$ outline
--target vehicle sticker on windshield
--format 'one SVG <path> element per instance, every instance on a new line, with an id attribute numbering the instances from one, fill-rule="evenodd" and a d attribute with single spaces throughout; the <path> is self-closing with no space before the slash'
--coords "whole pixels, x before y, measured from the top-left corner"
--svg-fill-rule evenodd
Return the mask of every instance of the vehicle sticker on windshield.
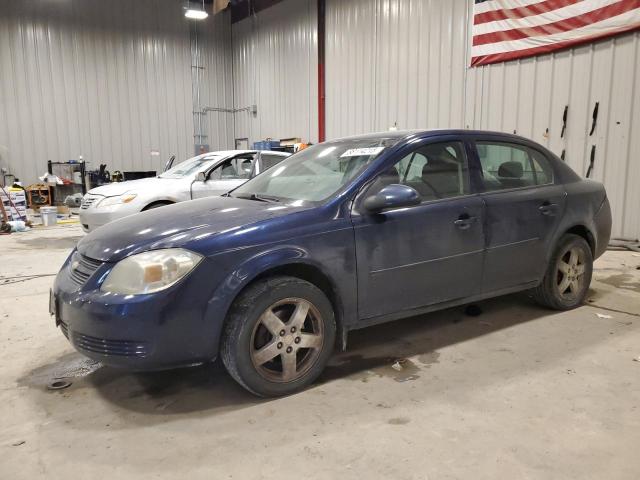
<path id="1" fill-rule="evenodd" d="M 343 157 L 364 156 L 370 156 L 375 155 L 381 152 L 386 147 L 369 147 L 365 148 L 356 148 L 347 150 L 339 157 Z"/>

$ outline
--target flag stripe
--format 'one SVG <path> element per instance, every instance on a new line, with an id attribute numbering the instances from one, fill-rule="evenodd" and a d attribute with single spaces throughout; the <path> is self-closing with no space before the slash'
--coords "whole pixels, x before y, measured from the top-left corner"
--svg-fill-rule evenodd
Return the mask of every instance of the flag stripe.
<path id="1" fill-rule="evenodd" d="M 521 50 L 508 51 L 492 54 L 471 57 L 471 66 L 477 66 L 500 62 L 547 53 L 558 49 L 570 47 L 589 42 L 615 34 L 631 31 L 636 29 L 640 29 L 640 21 L 620 26 L 615 29 L 605 31 L 588 36 L 583 36 L 569 40 L 535 47 Z"/>
<path id="2" fill-rule="evenodd" d="M 522 51 L 539 46 L 551 45 L 568 41 L 583 37 L 589 37 L 593 34 L 599 34 L 614 31 L 629 25 L 634 25 L 640 22 L 640 9 L 635 9 L 617 16 L 592 24 L 588 26 L 552 35 L 532 37 L 525 39 L 515 40 L 511 40 L 489 44 L 473 46 L 471 52 L 473 57 L 512 51 Z"/>
<path id="3" fill-rule="evenodd" d="M 474 36 L 473 41 L 474 46 L 510 40 L 516 40 L 530 37 L 546 35 L 551 35 L 587 26 L 606 19 L 616 16 L 634 9 L 640 7 L 640 0 L 623 0 L 617 3 L 611 4 L 584 14 L 564 19 L 544 25 L 533 27 L 500 31 Z"/>
<path id="4" fill-rule="evenodd" d="M 509 9 L 502 9 L 485 12 L 474 15 L 474 24 L 476 25 L 494 21 L 521 18 L 534 15 L 537 15 L 562 8 L 569 5 L 574 4 L 582 0 L 547 0 L 527 6 L 523 6 Z"/>
<path id="5" fill-rule="evenodd" d="M 474 5 L 474 14 L 482 13 L 493 10 L 516 8 L 537 3 L 538 3 L 542 0 L 488 0 Z"/>
<path id="6" fill-rule="evenodd" d="M 473 36 L 477 35 L 520 28 L 529 28 L 552 23 L 567 18 L 584 14 L 607 5 L 618 3 L 621 0 L 584 0 L 578 3 L 545 13 L 517 19 L 506 20 L 502 20 L 476 25 L 473 26 Z"/>

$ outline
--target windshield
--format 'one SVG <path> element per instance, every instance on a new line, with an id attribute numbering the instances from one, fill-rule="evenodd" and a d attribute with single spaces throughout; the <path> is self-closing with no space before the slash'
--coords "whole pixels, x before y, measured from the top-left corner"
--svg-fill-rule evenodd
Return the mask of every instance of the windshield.
<path id="1" fill-rule="evenodd" d="M 396 143 L 397 138 L 378 138 L 374 139 L 347 140 L 324 143 L 309 147 L 283 161 L 234 190 L 231 195 L 238 198 L 269 199 L 287 201 L 320 202 L 327 199 L 339 190 L 366 167 L 378 155 L 386 148 Z"/>
<path id="2" fill-rule="evenodd" d="M 163 178 L 183 178 L 195 175 L 197 172 L 205 170 L 212 166 L 223 157 L 218 156 L 209 155 L 205 156 L 200 156 L 191 158 L 182 162 L 163 173 L 158 177 Z"/>

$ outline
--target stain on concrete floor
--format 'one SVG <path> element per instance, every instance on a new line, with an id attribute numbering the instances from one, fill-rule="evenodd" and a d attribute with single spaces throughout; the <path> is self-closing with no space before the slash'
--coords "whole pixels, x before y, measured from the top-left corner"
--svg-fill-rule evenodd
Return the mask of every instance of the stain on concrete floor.
<path id="1" fill-rule="evenodd" d="M 74 248 L 83 236 L 75 236 L 71 237 L 36 237 L 32 238 L 18 239 L 17 243 L 38 249 L 42 248 L 68 250 Z"/>
<path id="2" fill-rule="evenodd" d="M 393 425 L 405 425 L 409 423 L 410 419 L 406 417 L 396 417 L 398 418 L 393 418 L 389 419 L 387 423 Z"/>
<path id="3" fill-rule="evenodd" d="M 598 278 L 597 281 L 610 285 L 617 288 L 621 288 L 627 290 L 635 292 L 640 293 L 640 283 L 633 275 L 626 273 L 618 273 L 620 274 L 611 275 L 607 277 L 602 278 Z"/>
<path id="4" fill-rule="evenodd" d="M 77 353 L 71 353 L 61 356 L 52 363 L 40 366 L 32 370 L 26 375 L 17 380 L 18 386 L 26 386 L 34 388 L 45 389 L 54 381 L 63 379 L 68 380 L 80 379 L 93 373 L 102 367 L 101 363 L 82 356 Z"/>

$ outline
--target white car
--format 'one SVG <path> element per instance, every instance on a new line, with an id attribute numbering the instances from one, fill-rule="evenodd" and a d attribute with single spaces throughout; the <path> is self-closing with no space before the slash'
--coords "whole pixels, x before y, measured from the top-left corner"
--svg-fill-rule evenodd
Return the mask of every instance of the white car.
<path id="1" fill-rule="evenodd" d="M 189 159 L 155 177 L 108 184 L 90 190 L 83 198 L 80 209 L 80 221 L 84 231 L 89 232 L 114 220 L 146 210 L 178 202 L 204 197 L 224 194 L 286 158 L 291 154 L 275 151 L 232 150 L 206 153 Z"/>

